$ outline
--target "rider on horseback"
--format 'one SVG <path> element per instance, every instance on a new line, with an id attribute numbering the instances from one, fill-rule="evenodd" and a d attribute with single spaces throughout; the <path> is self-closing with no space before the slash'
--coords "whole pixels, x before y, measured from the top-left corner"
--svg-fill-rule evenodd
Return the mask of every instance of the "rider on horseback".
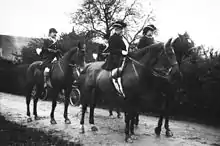
<path id="1" fill-rule="evenodd" d="M 49 79 L 49 74 L 51 63 L 54 60 L 58 60 L 56 59 L 60 58 L 60 50 L 61 46 L 58 42 L 56 38 L 57 30 L 54 28 L 50 28 L 49 31 L 49 36 L 46 40 L 45 38 L 42 49 L 42 53 L 41 53 L 43 60 L 42 67 L 44 70 L 44 87 L 46 87 L 50 84 Z"/>
<path id="2" fill-rule="evenodd" d="M 137 47 L 138 49 L 143 48 L 150 45 L 154 44 L 155 42 L 153 35 L 157 29 L 153 24 L 149 24 L 151 25 L 147 25 L 143 30 L 143 35 L 141 39 L 140 39 L 138 44 Z"/>
<path id="3" fill-rule="evenodd" d="M 108 57 L 107 61 L 107 65 L 106 70 L 112 71 L 112 77 L 114 85 L 118 87 L 119 95 L 125 97 L 122 87 L 121 79 L 121 75 L 125 65 L 126 56 L 128 53 L 128 43 L 123 36 L 123 29 L 128 25 L 122 21 L 118 21 L 113 24 L 114 31 L 115 31 L 113 35 L 111 36 L 110 37 L 108 41 L 108 49 L 110 54 Z"/>

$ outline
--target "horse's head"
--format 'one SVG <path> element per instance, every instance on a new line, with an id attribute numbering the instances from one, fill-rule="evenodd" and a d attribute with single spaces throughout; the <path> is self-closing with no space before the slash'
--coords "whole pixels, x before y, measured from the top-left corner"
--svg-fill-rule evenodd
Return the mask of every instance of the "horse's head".
<path id="1" fill-rule="evenodd" d="M 176 74 L 180 74 L 179 65 L 179 63 L 178 63 L 176 55 L 174 49 L 172 45 L 172 39 L 173 38 L 169 39 L 167 43 L 166 42 L 164 48 L 165 56 L 167 57 L 171 71 L 170 69 L 170 75 L 171 77 Z"/>
<path id="2" fill-rule="evenodd" d="M 81 66 L 84 66 L 85 62 L 85 44 L 83 44 L 83 47 L 82 47 L 80 42 L 79 42 L 76 48 L 77 48 L 77 51 L 73 56 L 71 60 L 71 63 L 74 64 Z"/>
<path id="3" fill-rule="evenodd" d="M 179 36 L 174 39 L 169 39 L 167 43 L 165 45 L 165 51 L 166 53 L 171 66 L 172 66 L 171 71 L 171 76 L 176 75 L 180 75 L 179 77 L 183 76 L 179 69 L 181 63 L 183 58 L 190 53 L 191 50 L 194 46 L 194 42 L 192 41 L 187 33 L 186 33 L 182 35 L 180 34 L 177 35 Z"/>
<path id="4" fill-rule="evenodd" d="M 178 34 L 178 36 L 172 40 L 171 45 L 173 46 L 176 56 L 178 63 L 181 64 L 182 60 L 184 57 L 189 55 L 192 49 L 195 45 L 193 41 L 186 32 L 182 35 L 183 34 Z"/>

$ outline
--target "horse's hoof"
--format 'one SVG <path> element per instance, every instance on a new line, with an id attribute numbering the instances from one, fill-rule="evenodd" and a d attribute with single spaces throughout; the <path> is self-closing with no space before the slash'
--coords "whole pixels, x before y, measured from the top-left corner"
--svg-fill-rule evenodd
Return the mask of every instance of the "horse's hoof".
<path id="1" fill-rule="evenodd" d="M 95 132 L 99 130 L 98 129 L 96 126 L 92 126 L 91 129 L 94 133 Z"/>
<path id="2" fill-rule="evenodd" d="M 40 117 L 36 116 L 35 115 L 35 120 L 40 120 Z"/>
<path id="3" fill-rule="evenodd" d="M 71 121 L 69 119 L 65 119 L 65 124 L 71 124 Z"/>
<path id="4" fill-rule="evenodd" d="M 172 137 L 173 135 L 172 131 L 170 130 L 166 130 L 166 136 L 168 137 Z"/>
<path id="5" fill-rule="evenodd" d="M 53 119 L 50 121 L 52 125 L 57 124 L 57 122 Z"/>
<path id="6" fill-rule="evenodd" d="M 161 131 L 161 129 L 157 127 L 155 129 L 155 133 L 158 137 L 160 135 Z"/>
<path id="7" fill-rule="evenodd" d="M 81 129 L 80 133 L 83 134 L 85 133 L 85 131 L 84 127 L 81 127 Z"/>
<path id="8" fill-rule="evenodd" d="M 131 134 L 131 139 L 133 140 L 137 140 L 139 138 L 137 136 L 133 134 L 132 136 Z"/>
<path id="9" fill-rule="evenodd" d="M 125 142 L 129 143 L 133 143 L 133 139 L 132 141 L 131 137 L 127 136 L 126 135 Z"/>
<path id="10" fill-rule="evenodd" d="M 27 119 L 28 124 L 30 122 L 32 122 L 32 118 L 30 117 L 28 118 Z"/>
<path id="11" fill-rule="evenodd" d="M 84 134 L 85 132 L 84 128 L 83 130 L 80 131 L 80 134 Z"/>

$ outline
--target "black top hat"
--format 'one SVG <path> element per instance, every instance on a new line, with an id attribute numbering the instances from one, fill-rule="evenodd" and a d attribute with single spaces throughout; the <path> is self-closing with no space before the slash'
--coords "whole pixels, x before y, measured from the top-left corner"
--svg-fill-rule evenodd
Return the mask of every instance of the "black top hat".
<path id="1" fill-rule="evenodd" d="M 117 21 L 111 26 L 113 27 L 122 28 L 122 29 L 126 27 L 128 25 L 122 21 Z"/>
<path id="2" fill-rule="evenodd" d="M 49 33 L 58 33 L 56 29 L 54 28 L 50 28 L 49 31 Z"/>
<path id="3" fill-rule="evenodd" d="M 151 25 L 147 25 L 143 30 L 143 34 L 146 33 L 148 33 L 146 32 L 150 30 L 155 31 L 157 29 L 153 24 L 149 24 Z"/>

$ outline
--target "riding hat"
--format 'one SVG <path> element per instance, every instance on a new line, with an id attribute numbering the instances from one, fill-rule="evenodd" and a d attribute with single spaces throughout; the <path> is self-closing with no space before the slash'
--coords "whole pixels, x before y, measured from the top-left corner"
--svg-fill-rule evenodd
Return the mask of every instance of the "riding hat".
<path id="1" fill-rule="evenodd" d="M 121 21 L 116 21 L 112 26 L 112 27 L 117 28 L 121 28 L 122 29 L 126 27 L 127 25 L 127 24 L 120 20 Z"/>
<path id="2" fill-rule="evenodd" d="M 150 31 L 155 31 L 157 28 L 152 24 L 148 25 L 143 29 L 143 34 L 147 33 L 147 31 L 152 30 Z"/>
<path id="3" fill-rule="evenodd" d="M 49 33 L 58 33 L 56 29 L 54 28 L 50 28 L 49 31 Z"/>

